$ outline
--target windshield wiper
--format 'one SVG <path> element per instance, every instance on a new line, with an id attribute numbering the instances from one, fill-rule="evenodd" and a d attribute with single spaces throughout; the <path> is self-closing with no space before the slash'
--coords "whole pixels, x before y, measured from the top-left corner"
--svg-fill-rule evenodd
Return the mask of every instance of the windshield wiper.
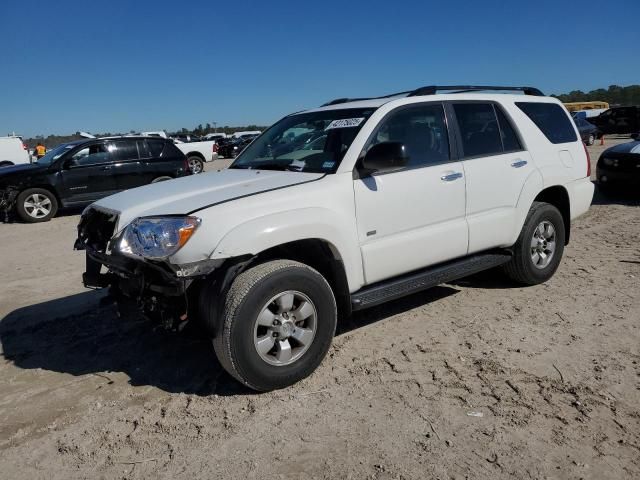
<path id="1" fill-rule="evenodd" d="M 297 167 L 290 164 L 285 164 L 273 162 L 274 163 L 266 163 L 255 165 L 253 165 L 249 168 L 258 170 L 262 169 L 263 170 L 282 170 L 300 172 L 302 167 Z"/>

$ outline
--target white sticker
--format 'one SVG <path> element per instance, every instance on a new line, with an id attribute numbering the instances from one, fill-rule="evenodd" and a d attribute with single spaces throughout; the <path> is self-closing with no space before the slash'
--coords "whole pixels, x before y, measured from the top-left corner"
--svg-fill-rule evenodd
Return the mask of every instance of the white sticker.
<path id="1" fill-rule="evenodd" d="M 350 118 L 348 119 L 341 119 L 332 121 L 325 129 L 326 130 L 340 128 L 345 128 L 356 127 L 360 125 L 364 120 L 364 118 Z"/>

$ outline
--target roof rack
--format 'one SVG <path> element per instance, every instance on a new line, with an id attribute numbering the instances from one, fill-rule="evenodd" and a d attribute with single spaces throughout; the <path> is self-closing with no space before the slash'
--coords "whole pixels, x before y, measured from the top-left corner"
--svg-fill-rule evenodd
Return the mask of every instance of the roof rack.
<path id="1" fill-rule="evenodd" d="M 455 91 L 451 93 L 465 93 L 475 91 L 522 91 L 525 95 L 544 96 L 544 94 L 537 88 L 524 86 L 520 87 L 506 86 L 488 86 L 466 85 L 459 85 L 441 86 L 433 85 L 419 88 L 409 93 L 409 97 L 414 96 L 429 95 L 433 95 L 440 91 Z"/>
<path id="2" fill-rule="evenodd" d="M 440 91 L 453 91 L 450 93 L 466 93 L 476 91 L 522 91 L 525 95 L 540 96 L 545 96 L 539 89 L 534 87 L 488 86 L 466 85 L 461 85 L 441 86 L 433 85 L 418 88 L 414 90 L 399 92 L 377 97 L 355 98 L 339 98 L 320 105 L 322 107 L 351 102 L 378 99 L 389 98 L 394 96 L 405 95 L 409 97 L 427 95 L 433 95 Z"/>

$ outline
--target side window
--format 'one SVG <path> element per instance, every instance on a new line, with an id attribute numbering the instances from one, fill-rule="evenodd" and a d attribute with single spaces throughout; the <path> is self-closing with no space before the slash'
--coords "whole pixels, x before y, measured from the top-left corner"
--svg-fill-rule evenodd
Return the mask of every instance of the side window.
<path id="1" fill-rule="evenodd" d="M 497 115 L 504 152 L 511 152 L 523 150 L 522 146 L 513 126 L 500 107 L 494 106 Z"/>
<path id="2" fill-rule="evenodd" d="M 573 142 L 577 140 L 575 130 L 565 109 L 560 105 L 553 103 L 521 102 L 516 102 L 516 106 L 522 110 L 542 132 L 549 141 L 554 144 Z"/>
<path id="3" fill-rule="evenodd" d="M 398 142 L 404 145 L 408 155 L 408 167 L 415 167 L 426 166 L 445 162 L 450 159 L 448 136 L 443 105 L 439 104 L 430 104 L 428 105 L 420 105 L 403 108 L 390 114 L 382 123 L 371 139 L 369 147 L 384 142 Z"/>
<path id="4" fill-rule="evenodd" d="M 102 143 L 86 146 L 71 156 L 71 165 L 78 166 L 88 166 L 107 163 L 111 161 L 111 157 L 104 143 Z"/>
<path id="5" fill-rule="evenodd" d="M 114 161 L 129 161 L 138 159 L 138 152 L 135 140 L 120 140 L 118 141 L 109 142 L 108 148 L 112 155 Z"/>
<path id="6" fill-rule="evenodd" d="M 140 159 L 145 159 L 151 157 L 151 155 L 148 149 L 147 142 L 144 140 L 137 140 L 136 143 L 139 154 Z"/>
<path id="7" fill-rule="evenodd" d="M 163 140 L 146 140 L 145 143 L 146 143 L 149 154 L 148 156 L 152 158 L 157 158 L 161 156 L 165 143 Z"/>
<path id="8" fill-rule="evenodd" d="M 492 104 L 472 103 L 458 103 L 453 105 L 461 135 L 464 157 L 486 156 L 502 154 L 503 150 L 502 140 L 495 111 Z"/>
<path id="9" fill-rule="evenodd" d="M 177 157 L 179 158 L 184 156 L 184 153 L 173 144 L 168 142 L 163 142 L 162 145 L 161 155 L 153 155 L 155 158 L 160 156 L 165 157 Z"/>

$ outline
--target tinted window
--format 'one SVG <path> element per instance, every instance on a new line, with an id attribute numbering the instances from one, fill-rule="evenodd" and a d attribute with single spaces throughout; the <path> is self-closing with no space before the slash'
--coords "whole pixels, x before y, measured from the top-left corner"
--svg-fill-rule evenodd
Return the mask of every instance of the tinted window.
<path id="1" fill-rule="evenodd" d="M 109 151 L 111 152 L 112 156 L 115 161 L 123 161 L 138 160 L 138 153 L 136 144 L 135 140 L 122 140 L 120 141 L 109 142 L 108 147 Z"/>
<path id="2" fill-rule="evenodd" d="M 404 144 L 408 157 L 408 167 L 417 167 L 445 162 L 449 160 L 449 146 L 443 105 L 438 104 L 421 105 L 404 108 L 392 113 L 383 121 L 371 140 L 370 146 L 385 142 L 398 142 Z"/>
<path id="3" fill-rule="evenodd" d="M 163 149 L 161 152 L 163 157 L 183 157 L 184 153 L 180 150 L 173 144 L 168 142 L 163 142 Z M 159 147 L 158 145 L 154 151 L 158 151 Z M 160 154 L 154 155 L 154 157 L 160 156 Z"/>
<path id="4" fill-rule="evenodd" d="M 497 114 L 504 151 L 506 152 L 521 151 L 522 147 L 513 127 L 511 123 L 503 112 L 501 108 L 495 105 L 495 110 Z"/>
<path id="5" fill-rule="evenodd" d="M 503 148 L 501 136 L 493 104 L 469 103 L 462 104 L 454 104 L 454 108 L 462 139 L 464 157 L 485 156 L 499 154 L 503 153 Z"/>
<path id="6" fill-rule="evenodd" d="M 73 154 L 71 158 L 71 164 L 77 166 L 87 166 L 107 163 L 111 161 L 111 156 L 105 144 L 101 143 L 85 147 Z"/>
<path id="7" fill-rule="evenodd" d="M 145 143 L 146 143 L 150 158 L 151 157 L 156 158 L 160 157 L 164 148 L 165 142 L 162 140 L 146 140 Z"/>
<path id="8" fill-rule="evenodd" d="M 516 104 L 536 125 L 542 132 L 550 142 L 556 144 L 576 141 L 577 137 L 574 129 L 564 108 L 557 104 L 551 103 L 516 102 Z"/>

